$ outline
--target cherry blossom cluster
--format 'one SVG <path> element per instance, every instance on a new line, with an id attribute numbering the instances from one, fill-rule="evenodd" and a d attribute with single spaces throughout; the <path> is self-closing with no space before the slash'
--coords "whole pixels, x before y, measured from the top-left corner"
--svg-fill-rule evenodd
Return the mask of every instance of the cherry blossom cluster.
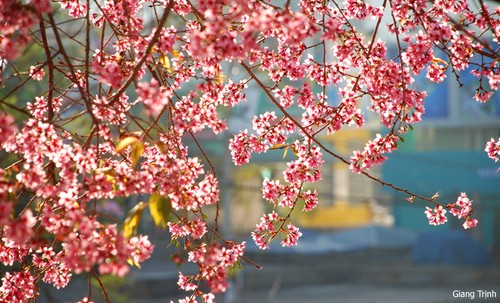
<path id="1" fill-rule="evenodd" d="M 495 142 L 495 139 L 492 138 L 491 140 L 486 143 L 485 150 L 489 158 L 497 162 L 499 161 L 500 151 L 500 138 L 499 140 Z"/>
<path id="2" fill-rule="evenodd" d="M 31 66 L 29 71 L 29 75 L 34 79 L 38 81 L 41 81 L 45 75 L 43 68 L 39 68 L 35 66 Z"/>
<path id="3" fill-rule="evenodd" d="M 440 225 L 446 223 L 447 221 L 446 213 L 447 213 L 446 209 L 443 206 L 439 205 L 433 208 L 426 207 L 425 213 L 427 217 L 429 220 L 429 224 L 432 225 Z"/>
<path id="4" fill-rule="evenodd" d="M 125 113 L 130 109 L 130 105 L 128 102 L 128 96 L 122 95 L 118 100 L 114 106 L 110 106 L 110 101 L 106 97 L 102 97 L 96 96 L 93 103 L 93 108 L 92 112 L 95 117 L 101 121 L 105 122 L 107 121 L 113 125 L 117 125 L 124 124 L 127 118 Z"/>
<path id="5" fill-rule="evenodd" d="M 0 26 L 0 58 L 10 60 L 19 56 L 23 48 L 31 39 L 29 31 L 34 25 L 38 23 L 38 16 L 43 13 L 50 11 L 50 1 L 48 0 L 31 1 L 27 2 L 20 1 L 2 0 L 0 4 L 1 9 L 0 14 L 0 19 L 3 20 Z"/>
<path id="6" fill-rule="evenodd" d="M 39 120 L 43 120 L 47 118 L 45 117 L 48 113 L 49 109 L 54 113 L 60 112 L 60 108 L 62 101 L 60 98 L 54 98 L 53 97 L 51 106 L 49 108 L 49 101 L 44 98 L 46 97 L 42 96 L 40 97 L 36 97 L 34 102 L 33 103 L 29 102 L 27 104 L 27 108 L 35 118 Z"/>
<path id="7" fill-rule="evenodd" d="M 398 148 L 396 142 L 400 139 L 395 135 L 391 133 L 385 136 L 381 136 L 379 133 L 374 140 L 370 140 L 366 145 L 363 152 L 355 151 L 353 156 L 351 158 L 351 163 L 350 168 L 355 172 L 361 173 L 364 170 L 369 168 L 374 165 L 382 163 L 388 158 L 382 154 L 393 152 L 392 151 Z"/>
<path id="8" fill-rule="evenodd" d="M 11 116 L 5 113 L 6 112 L 1 112 L 0 115 L 0 142 L 7 142 L 10 137 L 16 133 L 18 129 L 15 123 L 14 124 L 15 119 Z"/>
<path id="9" fill-rule="evenodd" d="M 473 212 L 472 201 L 467 197 L 466 193 L 461 193 L 457 200 L 454 204 L 447 206 L 452 214 L 460 219 L 464 217 L 465 221 L 463 224 L 464 229 L 468 229 L 476 226 L 479 220 L 471 218 L 472 212 Z"/>
<path id="10" fill-rule="evenodd" d="M 263 197 L 275 207 L 289 208 L 289 213 L 285 216 L 281 216 L 274 211 L 261 217 L 261 221 L 252 233 L 252 237 L 259 248 L 263 249 L 267 248 L 269 244 L 278 234 L 282 233 L 285 239 L 280 243 L 284 246 L 296 245 L 297 241 L 301 234 L 296 226 L 289 222 L 286 229 L 283 227 L 287 220 L 299 201 L 304 201 L 303 211 L 311 211 L 318 205 L 318 197 L 317 192 L 306 191 L 302 190 L 305 183 L 313 183 L 321 180 L 321 171 L 320 169 L 323 164 L 322 154 L 318 146 L 302 144 L 301 142 L 297 141 L 285 148 L 291 148 L 297 159 L 289 162 L 288 167 L 283 173 L 283 179 L 285 183 L 281 184 L 279 180 L 274 180 L 264 179 L 263 184 Z M 253 138 L 259 138 L 268 136 L 271 125 L 269 121 L 274 119 L 273 113 L 267 113 L 254 120 L 254 127 L 261 135 Z M 264 140 L 266 146 L 280 144 L 281 141 Z M 234 157 L 238 153 L 233 153 L 233 158 L 238 165 L 238 158 Z M 231 144 L 235 145 L 238 142 L 233 140 Z M 247 156 L 250 157 L 250 151 Z"/>
<path id="11" fill-rule="evenodd" d="M 463 218 L 465 221 L 462 228 L 467 229 L 477 226 L 478 220 L 471 217 L 473 212 L 472 201 L 467 197 L 466 193 L 462 192 L 455 203 L 449 204 L 445 206 L 441 205 L 437 205 L 433 208 L 426 207 L 425 213 L 428 219 L 430 225 L 440 225 L 445 223 L 449 220 L 446 215 L 448 209 L 451 214 L 459 219 Z"/>
<path id="12" fill-rule="evenodd" d="M 194 239 L 200 239 L 206 234 L 207 230 L 206 225 L 201 219 L 197 218 L 194 220 L 190 221 L 186 224 L 182 224 L 181 222 L 172 223 L 174 222 L 168 222 L 169 231 L 170 231 L 172 239 L 184 238 L 188 236 L 192 237 Z"/>
<path id="13" fill-rule="evenodd" d="M 87 5 L 88 5 L 86 2 L 82 3 L 80 1 L 76 0 L 62 0 L 61 2 L 60 0 L 61 7 L 68 11 L 69 15 L 75 18 L 78 18 L 84 16 L 87 9 Z"/>
<path id="14" fill-rule="evenodd" d="M 198 275 L 194 275 L 186 276 L 179 271 L 179 278 L 177 283 L 181 289 L 190 292 L 194 292 L 191 296 L 181 300 L 178 302 L 197 302 L 195 297 L 200 297 L 203 302 L 215 302 L 215 298 L 214 293 L 225 292 L 228 286 L 227 281 L 228 271 L 237 265 L 238 260 L 243 255 L 246 244 L 243 242 L 239 244 L 229 242 L 225 245 L 215 244 L 208 246 L 204 243 L 198 246 L 191 244 L 188 246 L 192 246 L 188 254 L 188 261 L 197 264 L 200 271 Z M 206 285 L 210 291 L 209 293 L 204 293 L 199 289 L 201 280 L 206 281 Z"/>
<path id="15" fill-rule="evenodd" d="M 250 90 L 258 90 L 274 109 L 256 113 L 247 129 L 236 130 L 228 144 L 235 165 L 247 164 L 255 153 L 282 152 L 288 163 L 281 176 L 263 181 L 262 194 L 273 210 L 263 216 L 251 235 L 259 248 L 266 249 L 275 238 L 284 246 L 296 245 L 301 233 L 291 220 L 293 211 L 314 211 L 319 202 L 317 190 L 310 189 L 321 177 L 325 154 L 342 160 L 352 171 L 370 176 L 369 168 L 383 163 L 390 153 L 397 149 L 405 133 L 424 118 L 426 92 L 415 87 L 415 78 L 421 74 L 435 83 L 454 78 L 460 82 L 458 72 L 469 70 L 478 81 L 475 100 L 486 103 L 499 88 L 500 69 L 497 51 L 500 37 L 500 8 L 482 4 L 478 10 L 466 1 L 431 1 L 391 0 L 374 4 L 359 0 L 331 1 L 309 0 L 275 2 L 258 1 L 112 0 L 92 2 L 80 0 L 0 1 L 0 86 L 7 88 L 0 101 L 0 151 L 9 155 L 0 169 L 0 260 L 7 269 L 1 279 L 0 302 L 25 302 L 36 300 L 38 283 L 43 282 L 64 288 L 74 275 L 87 272 L 123 276 L 130 270 L 129 264 L 139 265 L 151 255 L 153 246 L 145 235 L 137 235 L 137 225 L 148 202 L 137 203 L 126 217 L 113 220 L 98 205 L 119 197 L 160 197 L 171 213 L 157 214 L 160 226 L 169 229 L 172 240 L 183 244 L 183 254 L 200 268 L 197 275 L 179 274 L 178 287 L 193 294 L 178 302 L 215 302 L 215 294 L 227 289 L 227 274 L 243 256 L 245 243 L 235 244 L 217 233 L 218 211 L 214 218 L 207 217 L 205 208 L 219 208 L 219 186 L 216 171 L 197 136 L 222 133 L 228 129 L 227 113 L 241 102 L 261 102 L 248 98 Z M 347 127 L 362 127 L 368 114 L 377 118 L 382 130 L 351 156 L 340 154 L 323 142 L 323 135 L 333 136 Z M 462 193 L 454 204 L 443 205 L 430 198 L 435 207 L 424 210 L 431 225 L 445 224 L 447 211 L 465 221 L 464 228 L 475 227 L 470 200 Z M 493 161 L 499 160 L 500 140 L 491 139 L 484 148 Z M 23 49 L 30 41 L 42 51 L 40 56 L 23 55 Z M 28 100 L 21 91 L 32 83 L 36 93 Z M 194 138 L 198 149 L 187 149 L 187 138 Z M 210 292 L 199 290 L 204 281 Z M 381 33 L 386 26 L 389 39 Z M 80 302 L 93 302 L 90 296 Z"/>

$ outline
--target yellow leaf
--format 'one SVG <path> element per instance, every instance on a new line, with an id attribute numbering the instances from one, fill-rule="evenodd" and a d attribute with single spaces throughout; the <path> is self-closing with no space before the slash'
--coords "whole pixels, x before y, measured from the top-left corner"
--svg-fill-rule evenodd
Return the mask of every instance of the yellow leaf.
<path id="1" fill-rule="evenodd" d="M 139 141 L 140 140 L 136 137 L 132 136 L 128 136 L 128 137 L 123 138 L 117 145 L 115 149 L 116 152 L 120 152 L 122 151 L 129 146 Z"/>
<path id="2" fill-rule="evenodd" d="M 215 80 L 216 83 L 220 85 L 224 83 L 227 78 L 227 76 L 222 73 L 220 73 L 216 75 L 214 80 Z"/>
<path id="3" fill-rule="evenodd" d="M 123 229 L 123 236 L 126 238 L 130 238 L 134 235 L 137 234 L 137 230 L 139 225 L 141 221 L 142 212 L 146 205 L 144 202 L 140 202 L 130 210 L 128 214 L 126 219 L 124 221 L 122 231 Z"/>
<path id="4" fill-rule="evenodd" d="M 161 141 L 158 141 L 156 144 L 162 154 L 166 154 L 167 152 L 167 148 L 165 144 Z"/>
<path id="5" fill-rule="evenodd" d="M 144 145 L 142 142 L 138 141 L 134 144 L 134 146 L 130 156 L 132 161 L 132 167 L 136 165 L 137 162 L 141 156 L 144 151 Z"/>
<path id="6" fill-rule="evenodd" d="M 161 53 L 159 60 L 160 63 L 163 67 L 165 69 L 170 73 L 172 73 L 172 71 L 169 58 L 167 58 L 169 57 Z"/>
<path id="7" fill-rule="evenodd" d="M 285 159 L 288 151 L 288 146 L 287 149 L 286 147 L 283 155 L 283 158 L 281 159 Z"/>
<path id="8" fill-rule="evenodd" d="M 281 149 L 286 148 L 284 147 L 288 147 L 288 145 L 284 144 L 277 144 L 273 145 L 271 148 L 270 146 L 270 150 Z"/>
<path id="9" fill-rule="evenodd" d="M 167 227 L 168 217 L 171 211 L 172 207 L 170 199 L 166 198 L 161 195 L 156 193 L 151 195 L 149 201 L 149 208 L 152 217 L 156 226 L 158 226 L 164 229 Z"/>
<path id="10" fill-rule="evenodd" d="M 180 56 L 180 52 L 177 50 L 172 50 L 171 53 L 174 58 L 179 58 Z"/>
<path id="11" fill-rule="evenodd" d="M 444 68 L 448 66 L 448 63 L 445 61 L 443 59 L 434 57 L 432 60 L 434 65 L 435 66 L 440 68 Z"/>
<path id="12" fill-rule="evenodd" d="M 105 173 L 106 179 L 106 181 L 110 182 L 114 184 L 116 183 L 116 181 L 114 175 L 109 173 Z"/>
<path id="13" fill-rule="evenodd" d="M 127 260 L 127 263 L 131 266 L 135 266 L 139 268 L 140 270 L 141 266 L 140 263 L 136 262 L 134 259 L 129 257 Z"/>

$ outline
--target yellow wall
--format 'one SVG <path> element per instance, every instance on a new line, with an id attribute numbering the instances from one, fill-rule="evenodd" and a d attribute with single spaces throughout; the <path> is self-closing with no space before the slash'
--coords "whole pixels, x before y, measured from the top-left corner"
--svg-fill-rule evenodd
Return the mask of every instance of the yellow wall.
<path id="1" fill-rule="evenodd" d="M 332 229 L 356 227 L 366 225 L 372 222 L 373 214 L 369 205 L 350 205 L 346 202 L 336 202 L 333 206 L 327 207 L 318 206 L 312 213 L 302 213 L 298 216 L 297 220 L 300 226 L 308 228 L 321 229 Z"/>
<path id="2" fill-rule="evenodd" d="M 342 197 L 344 200 L 325 201 L 321 201 L 317 208 L 312 213 L 303 213 L 297 214 L 296 218 L 300 226 L 308 228 L 329 229 L 356 227 L 372 223 L 373 219 L 373 213 L 371 207 L 367 204 L 354 204 Z M 353 148 L 361 149 L 372 136 L 370 130 L 360 129 L 346 129 L 335 134 L 323 137 L 322 139 L 329 142 L 335 151 L 339 153 L 347 159 L 352 153 Z M 336 160 L 332 166 L 334 177 L 340 174 L 351 173 L 347 165 Z M 333 196 L 346 196 L 346 194 L 339 194 L 333 184 Z"/>

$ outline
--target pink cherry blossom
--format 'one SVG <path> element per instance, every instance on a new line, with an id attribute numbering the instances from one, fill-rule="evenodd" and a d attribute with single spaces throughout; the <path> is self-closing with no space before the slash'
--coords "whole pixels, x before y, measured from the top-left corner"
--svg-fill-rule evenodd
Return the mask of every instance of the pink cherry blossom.
<path id="1" fill-rule="evenodd" d="M 288 224 L 287 227 L 286 237 L 285 238 L 281 243 L 282 246 L 293 246 L 297 245 L 297 242 L 298 240 L 302 235 L 298 228 L 291 224 Z"/>
<path id="2" fill-rule="evenodd" d="M 309 189 L 308 191 L 307 191 L 303 193 L 303 197 L 305 204 L 303 210 L 304 211 L 312 211 L 318 204 L 318 193 L 315 189 L 312 193 Z"/>
<path id="3" fill-rule="evenodd" d="M 45 74 L 43 68 L 38 68 L 35 66 L 31 66 L 29 72 L 30 77 L 37 81 L 41 81 L 43 78 Z"/>
<path id="4" fill-rule="evenodd" d="M 2 284 L 0 287 L 0 298 L 2 302 L 21 302 L 19 303 L 29 302 L 34 299 L 37 294 L 35 288 L 35 284 L 34 277 L 27 271 L 22 271 L 18 272 L 14 272 L 12 275 L 10 272 L 6 272 L 2 279 L 1 278 Z"/>
<path id="5" fill-rule="evenodd" d="M 18 129 L 16 125 L 14 123 L 14 119 L 13 117 L 8 115 L 4 112 L 0 112 L 0 140 L 1 141 L 3 146 L 3 143 L 8 141 L 11 136 L 16 133 Z"/>
<path id="6" fill-rule="evenodd" d="M 499 140 L 495 142 L 495 139 L 491 138 L 490 141 L 487 142 L 485 148 L 485 152 L 487 153 L 488 157 L 495 161 L 495 162 L 499 161 L 500 151 L 500 139 L 497 139 Z"/>
<path id="7" fill-rule="evenodd" d="M 434 209 L 427 207 L 425 213 L 427 217 L 429 220 L 429 224 L 432 225 L 439 225 L 443 224 L 447 222 L 446 211 L 440 204 L 439 206 L 434 207 Z"/>
<path id="8" fill-rule="evenodd" d="M 466 229 L 472 228 L 477 226 L 478 220 L 476 219 L 470 219 L 466 220 L 463 224 L 463 228 Z"/>
<path id="9" fill-rule="evenodd" d="M 181 273 L 179 273 L 179 279 L 177 283 L 181 289 L 187 291 L 191 291 L 197 289 L 197 286 L 189 281 L 188 278 Z"/>

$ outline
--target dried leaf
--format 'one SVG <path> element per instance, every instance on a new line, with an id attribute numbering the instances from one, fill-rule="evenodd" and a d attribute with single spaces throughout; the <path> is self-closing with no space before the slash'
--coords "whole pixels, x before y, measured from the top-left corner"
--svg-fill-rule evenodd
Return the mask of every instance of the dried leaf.
<path id="1" fill-rule="evenodd" d="M 431 200 L 435 200 L 436 199 L 440 196 L 438 192 L 437 192 L 432 196 Z"/>

